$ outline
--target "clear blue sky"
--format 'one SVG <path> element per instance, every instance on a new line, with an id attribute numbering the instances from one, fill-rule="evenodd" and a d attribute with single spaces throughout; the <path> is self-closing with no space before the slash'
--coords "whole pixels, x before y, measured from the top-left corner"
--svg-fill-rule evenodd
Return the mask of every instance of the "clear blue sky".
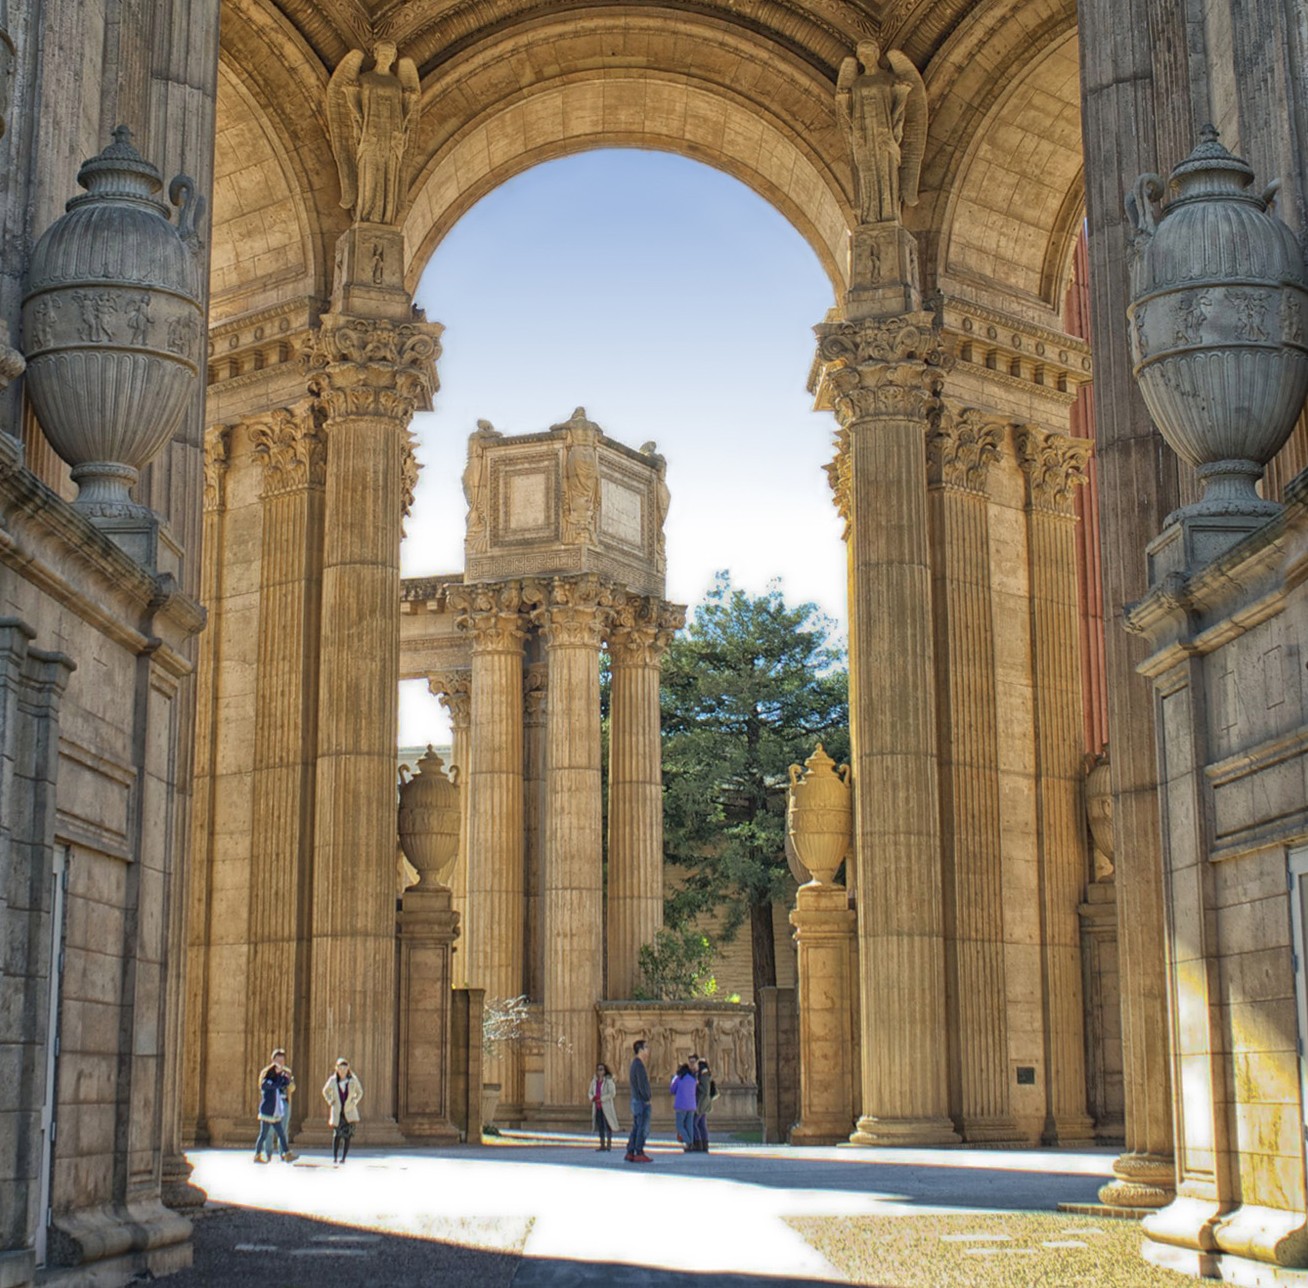
<path id="1" fill-rule="evenodd" d="M 694 606 L 719 568 L 752 593 L 779 577 L 788 602 L 815 601 L 844 628 L 844 548 L 822 465 L 831 458 L 832 416 L 813 412 L 805 384 L 813 354 L 812 329 L 832 304 L 832 287 L 809 245 L 776 210 L 735 179 L 691 160 L 654 152 L 605 149 L 543 164 L 504 184 L 477 204 L 436 248 L 416 295 L 430 318 L 445 323 L 436 410 L 414 420 L 422 471 L 402 557 L 406 577 L 460 570 L 465 505 L 460 482 L 468 435 L 483 417 L 508 434 L 543 431 L 582 405 L 609 436 L 635 447 L 652 438 L 667 458 L 672 503 L 667 525 L 668 598 Z M 418 681 L 402 686 L 399 740 L 404 745 L 445 740 L 447 727 L 439 707 Z"/>

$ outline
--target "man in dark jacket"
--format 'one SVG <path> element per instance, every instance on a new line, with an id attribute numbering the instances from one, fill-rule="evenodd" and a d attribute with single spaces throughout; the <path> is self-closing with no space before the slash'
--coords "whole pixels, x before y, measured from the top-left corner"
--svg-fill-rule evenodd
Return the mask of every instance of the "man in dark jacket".
<path id="1" fill-rule="evenodd" d="M 625 1157 L 626 1162 L 647 1163 L 652 1161 L 644 1151 L 649 1128 L 652 1100 L 652 1093 L 647 1069 L 648 1045 L 644 1040 L 637 1040 L 633 1046 L 634 1057 L 629 1068 L 632 1125 Z"/>

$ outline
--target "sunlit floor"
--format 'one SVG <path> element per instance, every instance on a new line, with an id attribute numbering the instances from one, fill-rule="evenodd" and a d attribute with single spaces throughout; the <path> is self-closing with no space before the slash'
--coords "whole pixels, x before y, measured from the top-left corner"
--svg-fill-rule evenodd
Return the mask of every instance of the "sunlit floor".
<path id="1" fill-rule="evenodd" d="M 706 1156 L 655 1141 L 650 1166 L 624 1164 L 620 1141 L 611 1153 L 597 1153 L 588 1139 L 505 1140 L 485 1147 L 386 1152 L 359 1150 L 343 1168 L 310 1151 L 292 1164 L 253 1165 L 249 1151 L 202 1150 L 191 1153 L 195 1182 L 208 1192 L 211 1202 L 246 1208 L 221 1267 L 199 1282 L 242 1284 L 245 1263 L 268 1270 L 278 1249 L 298 1258 L 294 1275 L 276 1274 L 274 1283 L 352 1283 L 331 1266 L 361 1271 L 389 1235 L 485 1252 L 485 1278 L 467 1268 L 443 1278 L 427 1272 L 406 1282 L 548 1284 L 679 1282 L 683 1272 L 730 1284 L 735 1276 L 848 1282 L 847 1276 L 800 1234 L 787 1218 L 1052 1212 L 1060 1202 L 1090 1203 L 1110 1171 L 1114 1151 L 865 1150 L 845 1148 L 719 1147 Z M 249 1216 L 255 1211 L 308 1217 L 324 1224 L 293 1248 L 250 1232 Z"/>

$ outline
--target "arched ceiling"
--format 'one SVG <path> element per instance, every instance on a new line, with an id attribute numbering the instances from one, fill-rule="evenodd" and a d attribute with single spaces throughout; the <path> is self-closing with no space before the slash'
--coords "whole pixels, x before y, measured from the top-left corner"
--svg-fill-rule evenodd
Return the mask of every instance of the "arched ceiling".
<path id="1" fill-rule="evenodd" d="M 484 192 L 541 160 L 594 147 L 631 146 L 675 151 L 714 165 L 743 180 L 790 218 L 824 263 L 838 293 L 844 273 L 845 235 L 852 217 L 850 161 L 834 110 L 835 72 L 860 38 L 879 33 L 884 45 L 904 47 L 923 70 L 932 113 L 921 204 L 907 216 L 921 243 L 930 286 L 938 278 L 988 291 L 1009 289 L 1034 312 L 1058 308 L 1057 288 L 1080 214 L 1080 158 L 1073 0 L 455 0 L 226 0 L 222 30 L 225 75 L 220 107 L 219 191 L 215 222 L 215 258 L 229 277 L 214 276 L 216 317 L 264 306 L 250 294 L 252 212 L 232 174 L 258 175 L 275 228 L 260 251 L 283 273 L 293 272 L 292 205 L 308 295 L 326 296 L 334 241 L 346 225 L 326 130 L 324 91 L 331 69 L 347 51 L 385 36 L 419 64 L 424 94 L 417 169 L 407 221 L 411 281 L 445 232 Z M 239 127 L 225 119 L 233 112 L 255 119 Z M 284 181 L 262 177 L 269 166 L 279 167 Z"/>

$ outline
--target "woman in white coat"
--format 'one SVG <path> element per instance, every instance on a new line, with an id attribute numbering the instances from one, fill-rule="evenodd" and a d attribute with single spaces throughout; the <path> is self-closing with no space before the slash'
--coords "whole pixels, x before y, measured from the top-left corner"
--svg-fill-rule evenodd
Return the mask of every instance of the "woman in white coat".
<path id="1" fill-rule="evenodd" d="M 355 1127 L 359 1121 L 358 1105 L 363 1093 L 361 1084 L 350 1068 L 348 1060 L 340 1057 L 336 1062 L 335 1070 L 328 1078 L 321 1093 L 329 1108 L 329 1123 L 333 1130 L 333 1162 L 345 1163 L 348 1154 L 349 1146 Z"/>
<path id="2" fill-rule="evenodd" d="M 614 1077 L 606 1064 L 599 1063 L 590 1085 L 589 1097 L 592 1108 L 594 1126 L 600 1141 L 597 1152 L 608 1152 L 611 1148 L 612 1133 L 619 1128 L 615 1106 L 616 1086 Z"/>

